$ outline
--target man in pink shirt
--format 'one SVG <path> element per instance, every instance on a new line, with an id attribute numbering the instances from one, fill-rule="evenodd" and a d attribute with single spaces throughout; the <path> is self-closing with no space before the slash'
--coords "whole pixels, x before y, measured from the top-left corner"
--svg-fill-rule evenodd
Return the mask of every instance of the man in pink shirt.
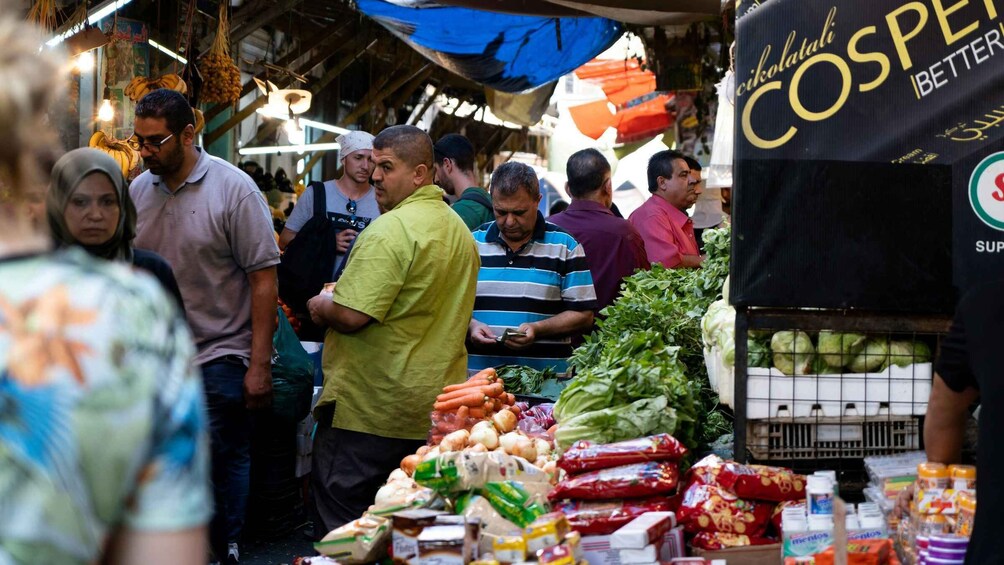
<path id="1" fill-rule="evenodd" d="M 692 182 L 690 169 L 684 155 L 676 151 L 666 150 L 657 153 L 651 157 L 648 167 L 649 191 L 654 195 L 630 215 L 629 220 L 643 237 L 648 258 L 653 264 L 660 263 L 667 268 L 700 268 L 703 258 L 699 251 L 692 222 L 686 212 L 689 207 L 693 206 L 701 192 L 701 184 Z"/>

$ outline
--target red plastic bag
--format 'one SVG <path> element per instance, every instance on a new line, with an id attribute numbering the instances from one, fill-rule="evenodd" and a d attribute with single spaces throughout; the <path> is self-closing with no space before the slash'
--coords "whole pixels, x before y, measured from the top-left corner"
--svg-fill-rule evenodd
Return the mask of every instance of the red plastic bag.
<path id="1" fill-rule="evenodd" d="M 561 456 L 557 463 L 559 467 L 570 473 L 576 473 L 652 461 L 680 461 L 688 452 L 687 448 L 669 434 L 660 434 L 648 437 L 608 444 L 596 445 L 586 441 L 577 442 Z"/>
<path id="2" fill-rule="evenodd" d="M 735 533 L 753 537 L 764 535 L 773 510 L 773 505 L 739 499 L 736 495 L 718 486 L 694 483 L 685 492 L 678 513 L 679 522 L 683 524 L 688 533 L 709 532 Z"/>
<path id="3" fill-rule="evenodd" d="M 660 495 L 669 495 L 675 492 L 679 478 L 677 463 L 669 462 L 652 462 L 617 467 L 584 473 L 566 479 L 558 483 L 549 495 L 550 500 L 565 498 L 595 500 L 606 500 L 620 498 L 633 498 Z"/>
<path id="4" fill-rule="evenodd" d="M 663 497 L 622 500 L 598 501 L 562 501 L 553 505 L 553 510 L 563 512 L 567 517 L 572 528 L 584 535 L 607 535 L 611 534 L 637 517 L 647 512 L 657 512 L 672 511 L 672 506 L 669 500 Z"/>
<path id="5" fill-rule="evenodd" d="M 712 551 L 736 547 L 743 547 L 761 545 L 766 545 L 777 543 L 776 540 L 764 537 L 725 533 L 700 532 L 693 537 L 691 541 L 692 547 Z"/>
<path id="6" fill-rule="evenodd" d="M 725 461 L 714 455 L 710 455 L 693 466 L 689 472 L 688 485 L 694 482 L 719 486 L 736 494 L 739 498 L 777 502 L 805 499 L 806 477 L 784 468 L 755 465 L 744 465 L 730 461 Z"/>

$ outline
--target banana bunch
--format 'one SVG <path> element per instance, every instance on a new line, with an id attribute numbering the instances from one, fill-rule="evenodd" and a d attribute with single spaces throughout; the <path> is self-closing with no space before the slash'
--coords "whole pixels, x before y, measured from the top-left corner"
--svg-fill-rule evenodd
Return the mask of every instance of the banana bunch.
<path id="1" fill-rule="evenodd" d="M 194 115 L 194 126 L 196 135 L 200 133 L 204 129 L 205 125 L 205 120 L 204 115 L 202 111 L 196 108 L 193 109 Z"/>
<path id="2" fill-rule="evenodd" d="M 124 90 L 124 94 L 133 101 L 137 102 L 150 92 L 157 89 L 164 88 L 177 91 L 183 94 L 187 94 L 187 86 L 184 80 L 176 74 L 167 74 L 157 78 L 151 78 L 139 76 L 133 78 Z"/>
<path id="3" fill-rule="evenodd" d="M 92 135 L 87 146 L 100 150 L 109 154 L 121 168 L 124 177 L 128 178 L 131 171 L 139 165 L 140 157 L 139 152 L 131 148 L 126 141 L 118 140 L 108 136 L 104 132 L 99 130 Z"/>

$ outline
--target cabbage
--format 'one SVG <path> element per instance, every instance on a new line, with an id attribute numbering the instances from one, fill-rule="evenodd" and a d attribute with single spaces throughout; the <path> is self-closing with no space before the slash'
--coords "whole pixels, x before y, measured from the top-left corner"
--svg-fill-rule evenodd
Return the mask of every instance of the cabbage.
<path id="1" fill-rule="evenodd" d="M 702 332 L 702 338 L 706 347 L 710 348 L 723 341 L 723 335 L 734 336 L 735 309 L 723 300 L 719 300 L 712 303 L 709 307 L 701 322 Z"/>
<path id="2" fill-rule="evenodd" d="M 750 339 L 748 342 L 748 367 L 769 368 L 771 363 L 770 349 L 767 345 L 765 340 Z"/>
<path id="3" fill-rule="evenodd" d="M 828 367 L 839 369 L 847 365 L 856 354 L 864 347 L 866 336 L 860 334 L 846 333 L 838 333 L 827 331 L 819 331 L 817 352 Z"/>
<path id="4" fill-rule="evenodd" d="M 929 347 L 924 342 L 914 341 L 892 341 L 889 345 L 889 357 L 886 365 L 895 365 L 901 367 L 906 367 L 914 363 L 925 363 L 930 361 L 931 355 Z"/>
<path id="5" fill-rule="evenodd" d="M 784 375 L 802 375 L 810 373 L 815 352 L 811 339 L 804 331 L 782 331 L 774 334 L 771 339 L 771 349 L 773 353 L 773 363 Z"/>
<path id="6" fill-rule="evenodd" d="M 886 364 L 889 357 L 889 343 L 884 339 L 867 339 L 863 349 L 851 359 L 847 366 L 850 371 L 854 373 L 866 373 L 875 371 L 880 369 Z"/>

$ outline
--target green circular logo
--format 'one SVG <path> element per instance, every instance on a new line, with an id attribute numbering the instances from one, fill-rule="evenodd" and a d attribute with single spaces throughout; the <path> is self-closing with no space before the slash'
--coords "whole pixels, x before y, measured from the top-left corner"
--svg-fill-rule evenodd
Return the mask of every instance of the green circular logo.
<path id="1" fill-rule="evenodd" d="M 990 155 L 981 161 L 972 174 L 969 184 L 969 201 L 976 215 L 987 225 L 995 229 L 1004 231 L 1004 151 Z"/>

